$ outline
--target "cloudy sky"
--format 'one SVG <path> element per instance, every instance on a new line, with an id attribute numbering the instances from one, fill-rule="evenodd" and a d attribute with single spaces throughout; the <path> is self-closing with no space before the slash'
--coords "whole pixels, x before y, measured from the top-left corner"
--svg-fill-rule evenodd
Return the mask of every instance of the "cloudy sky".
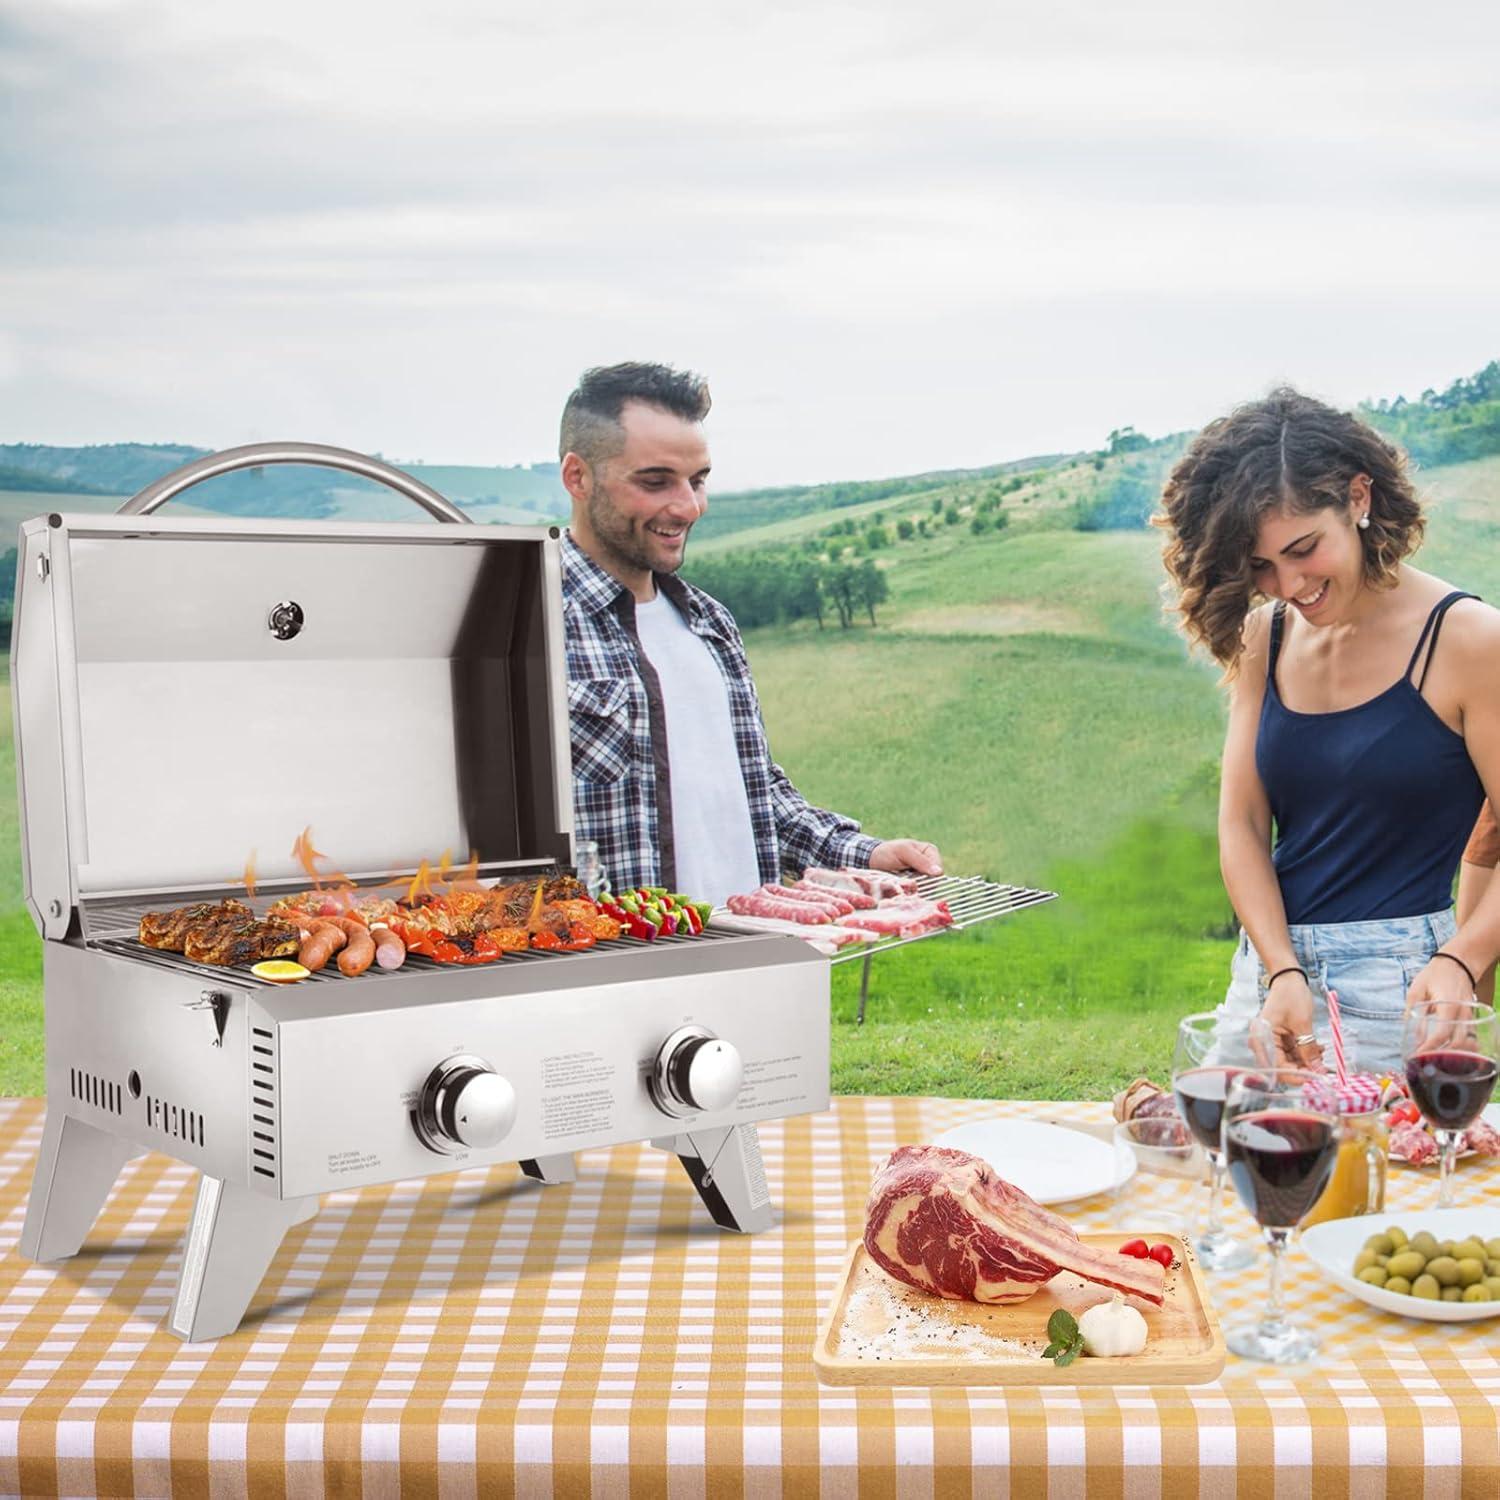
<path id="1" fill-rule="evenodd" d="M 185 441 L 217 447 L 271 437 L 330 442 L 428 462 L 516 463 L 554 457 L 557 410 L 581 367 L 623 358 L 657 358 L 705 371 L 715 392 L 711 431 L 719 487 L 891 474 L 1098 445 L 1112 426 L 1179 430 L 1285 378 L 1342 403 L 1445 384 L 1500 354 L 1500 25 L 1493 4 L 1081 3 L 657 3 L 362 0 L 356 7 L 311 0 L 0 0 L 0 442 Z"/>

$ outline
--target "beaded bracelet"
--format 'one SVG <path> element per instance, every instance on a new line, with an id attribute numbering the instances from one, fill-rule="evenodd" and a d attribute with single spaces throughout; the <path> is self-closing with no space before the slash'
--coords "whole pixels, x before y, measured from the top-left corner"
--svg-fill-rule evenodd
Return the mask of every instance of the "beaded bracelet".
<path id="1" fill-rule="evenodd" d="M 1447 959 L 1458 965 L 1466 975 L 1472 988 L 1477 988 L 1477 981 L 1473 972 L 1463 960 L 1456 955 L 1442 950 L 1437 950 L 1433 956 Z"/>

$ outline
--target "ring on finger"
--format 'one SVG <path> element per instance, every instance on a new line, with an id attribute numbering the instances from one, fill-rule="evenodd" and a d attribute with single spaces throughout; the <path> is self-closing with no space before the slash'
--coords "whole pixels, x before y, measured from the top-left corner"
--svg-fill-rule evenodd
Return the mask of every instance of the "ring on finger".
<path id="1" fill-rule="evenodd" d="M 1315 1044 L 1317 1040 L 1316 1035 L 1310 1033 L 1293 1037 L 1294 1045 L 1300 1047 Z"/>

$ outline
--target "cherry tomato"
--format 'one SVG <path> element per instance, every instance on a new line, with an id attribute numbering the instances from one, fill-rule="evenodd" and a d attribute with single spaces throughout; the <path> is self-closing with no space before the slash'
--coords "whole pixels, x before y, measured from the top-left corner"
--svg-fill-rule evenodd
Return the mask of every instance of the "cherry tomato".
<path id="1" fill-rule="evenodd" d="M 1150 1247 L 1147 1253 L 1149 1257 L 1161 1265 L 1165 1271 L 1171 1268 L 1175 1257 L 1172 1248 L 1164 1242 Z"/>
<path id="2" fill-rule="evenodd" d="M 1119 1247 L 1119 1253 L 1136 1258 L 1147 1259 L 1151 1253 L 1145 1239 L 1135 1239 Z"/>

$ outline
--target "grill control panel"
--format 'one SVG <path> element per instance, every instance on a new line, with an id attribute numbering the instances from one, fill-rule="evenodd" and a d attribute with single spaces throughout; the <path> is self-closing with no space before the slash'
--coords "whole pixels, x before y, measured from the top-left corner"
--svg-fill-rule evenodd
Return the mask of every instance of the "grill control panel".
<path id="1" fill-rule="evenodd" d="M 517 1103 L 514 1088 L 482 1058 L 458 1054 L 444 1061 L 428 1076 L 412 1112 L 412 1122 L 418 1136 L 432 1151 L 453 1155 L 495 1146 L 508 1134 L 516 1119 Z"/>

